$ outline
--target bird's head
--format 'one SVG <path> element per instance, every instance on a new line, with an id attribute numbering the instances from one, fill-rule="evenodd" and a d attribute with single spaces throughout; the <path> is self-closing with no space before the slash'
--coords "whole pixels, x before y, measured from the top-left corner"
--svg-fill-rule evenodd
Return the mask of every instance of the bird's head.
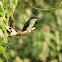
<path id="1" fill-rule="evenodd" d="M 35 21 L 42 19 L 41 18 L 34 16 L 29 19 L 33 19 Z"/>

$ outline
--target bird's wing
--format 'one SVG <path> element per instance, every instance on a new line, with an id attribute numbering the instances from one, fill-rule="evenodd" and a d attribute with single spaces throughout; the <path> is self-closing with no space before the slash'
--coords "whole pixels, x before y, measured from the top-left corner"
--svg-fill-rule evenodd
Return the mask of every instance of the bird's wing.
<path id="1" fill-rule="evenodd" d="M 24 25 L 23 29 L 21 30 L 24 31 L 25 31 L 29 25 L 30 21 L 28 20 Z"/>

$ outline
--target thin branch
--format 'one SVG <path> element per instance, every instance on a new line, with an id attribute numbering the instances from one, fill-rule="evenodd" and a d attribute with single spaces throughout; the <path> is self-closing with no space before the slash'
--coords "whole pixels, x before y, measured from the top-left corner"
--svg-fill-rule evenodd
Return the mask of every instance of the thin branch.
<path id="1" fill-rule="evenodd" d="M 37 29 L 34 27 L 29 30 L 23 31 L 24 32 L 18 31 L 17 33 L 21 35 L 25 35 L 30 33 L 32 30 Z"/>
<path id="2" fill-rule="evenodd" d="M 23 31 L 24 32 L 20 31 L 15 32 L 17 31 L 16 30 L 12 28 L 10 29 L 11 31 L 9 36 L 20 35 L 24 35 L 28 34 L 33 30 L 37 28 L 34 27 L 29 30 Z"/>

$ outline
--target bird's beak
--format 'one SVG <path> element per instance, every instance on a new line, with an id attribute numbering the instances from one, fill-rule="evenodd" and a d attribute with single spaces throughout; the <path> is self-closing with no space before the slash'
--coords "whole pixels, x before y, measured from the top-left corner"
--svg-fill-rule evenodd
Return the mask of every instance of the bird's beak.
<path id="1" fill-rule="evenodd" d="M 42 18 L 37 17 L 37 20 L 41 20 Z"/>

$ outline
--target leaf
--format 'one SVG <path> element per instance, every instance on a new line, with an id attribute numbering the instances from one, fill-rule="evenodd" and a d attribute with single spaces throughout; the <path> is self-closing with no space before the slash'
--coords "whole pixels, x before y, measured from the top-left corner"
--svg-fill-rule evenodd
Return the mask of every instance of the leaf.
<path id="1" fill-rule="evenodd" d="M 5 51 L 7 50 L 2 46 L 0 46 L 0 50 L 4 57 L 7 59 L 7 55 Z"/>
<path id="2" fill-rule="evenodd" d="M 12 8 L 13 13 L 14 12 L 18 2 L 18 0 L 10 0 Z"/>
<path id="3" fill-rule="evenodd" d="M 1 58 L 0 57 L 0 62 L 3 62 Z"/>

